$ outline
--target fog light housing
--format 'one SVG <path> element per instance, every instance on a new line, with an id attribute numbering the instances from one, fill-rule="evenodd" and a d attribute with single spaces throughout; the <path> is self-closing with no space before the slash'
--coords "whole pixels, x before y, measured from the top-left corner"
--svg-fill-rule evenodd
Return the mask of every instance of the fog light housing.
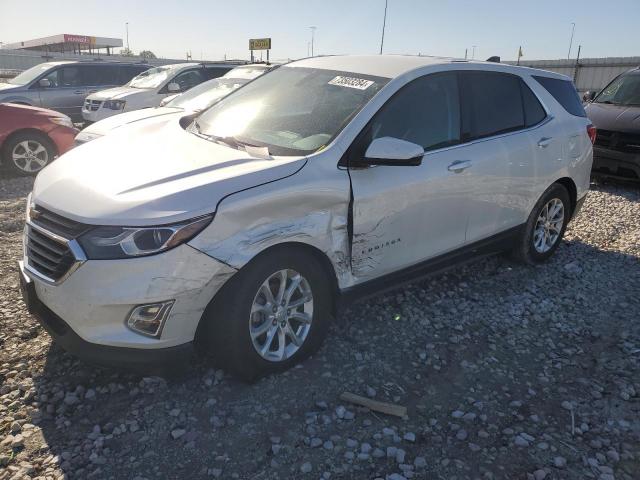
<path id="1" fill-rule="evenodd" d="M 138 333 L 156 338 L 160 338 L 165 321 L 169 314 L 174 303 L 174 299 L 168 301 L 150 304 L 139 305 L 134 308 L 129 315 L 126 324 L 130 329 Z"/>

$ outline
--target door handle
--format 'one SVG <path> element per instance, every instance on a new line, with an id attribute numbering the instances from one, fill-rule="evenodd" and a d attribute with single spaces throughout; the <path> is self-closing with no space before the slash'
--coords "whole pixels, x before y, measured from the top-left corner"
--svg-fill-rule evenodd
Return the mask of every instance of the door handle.
<path id="1" fill-rule="evenodd" d="M 468 168 L 472 165 L 472 162 L 468 160 L 459 160 L 454 162 L 448 166 L 448 170 L 457 173 L 459 173 Z"/>
<path id="2" fill-rule="evenodd" d="M 551 143 L 552 137 L 542 137 L 537 143 L 537 145 L 541 148 L 546 148 Z"/>

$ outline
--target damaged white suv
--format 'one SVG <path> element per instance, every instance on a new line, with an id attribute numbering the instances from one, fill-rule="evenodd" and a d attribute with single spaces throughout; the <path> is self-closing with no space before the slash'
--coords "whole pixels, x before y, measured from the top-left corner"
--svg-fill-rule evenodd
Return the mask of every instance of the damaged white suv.
<path id="1" fill-rule="evenodd" d="M 544 261 L 557 249 L 569 220 L 577 213 L 588 191 L 594 133 L 569 78 L 553 73 L 492 63 L 409 56 L 340 56 L 307 59 L 290 63 L 253 81 L 198 116 L 125 127 L 67 153 L 38 175 L 28 206 L 21 280 L 25 301 L 55 339 L 68 350 L 90 360 L 115 364 L 156 363 L 188 353 L 196 343 L 216 356 L 225 367 L 248 379 L 291 366 L 319 348 L 331 320 L 344 302 L 481 255 L 510 250 L 527 263 Z"/>

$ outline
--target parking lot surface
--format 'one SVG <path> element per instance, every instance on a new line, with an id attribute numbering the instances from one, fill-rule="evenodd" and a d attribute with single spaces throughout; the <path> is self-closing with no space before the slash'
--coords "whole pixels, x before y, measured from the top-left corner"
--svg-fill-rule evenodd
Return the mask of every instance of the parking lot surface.
<path id="1" fill-rule="evenodd" d="M 0 478 L 147 479 L 221 478 L 256 479 L 310 478 L 557 479 L 640 479 L 640 190 L 620 185 L 593 186 L 582 212 L 570 225 L 558 253 L 545 265 L 525 268 L 502 257 L 492 258 L 354 305 L 335 323 L 323 348 L 315 357 L 289 372 L 248 385 L 237 382 L 204 360 L 195 361 L 186 372 L 165 378 L 125 373 L 86 365 L 60 350 L 25 310 L 20 298 L 15 263 L 20 257 L 25 198 L 33 182 L 29 178 L 1 178 L 0 189 Z M 345 391 L 408 407 L 408 417 L 398 418 L 361 409 L 338 398 Z"/>

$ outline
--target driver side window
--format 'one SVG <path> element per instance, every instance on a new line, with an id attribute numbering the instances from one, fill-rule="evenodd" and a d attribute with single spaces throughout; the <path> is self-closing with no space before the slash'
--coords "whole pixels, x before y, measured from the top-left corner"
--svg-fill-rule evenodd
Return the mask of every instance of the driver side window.
<path id="1" fill-rule="evenodd" d="M 43 78 L 49 80 L 50 84 L 49 88 L 60 87 L 72 87 L 80 85 L 79 70 L 77 67 L 62 67 L 52 71 Z"/>
<path id="2" fill-rule="evenodd" d="M 382 108 L 371 123 L 371 140 L 382 137 L 392 137 L 402 139 L 422 146 L 426 151 L 460 143 L 460 110 L 457 75 L 454 71 L 429 75 L 416 79 L 397 92 Z"/>

